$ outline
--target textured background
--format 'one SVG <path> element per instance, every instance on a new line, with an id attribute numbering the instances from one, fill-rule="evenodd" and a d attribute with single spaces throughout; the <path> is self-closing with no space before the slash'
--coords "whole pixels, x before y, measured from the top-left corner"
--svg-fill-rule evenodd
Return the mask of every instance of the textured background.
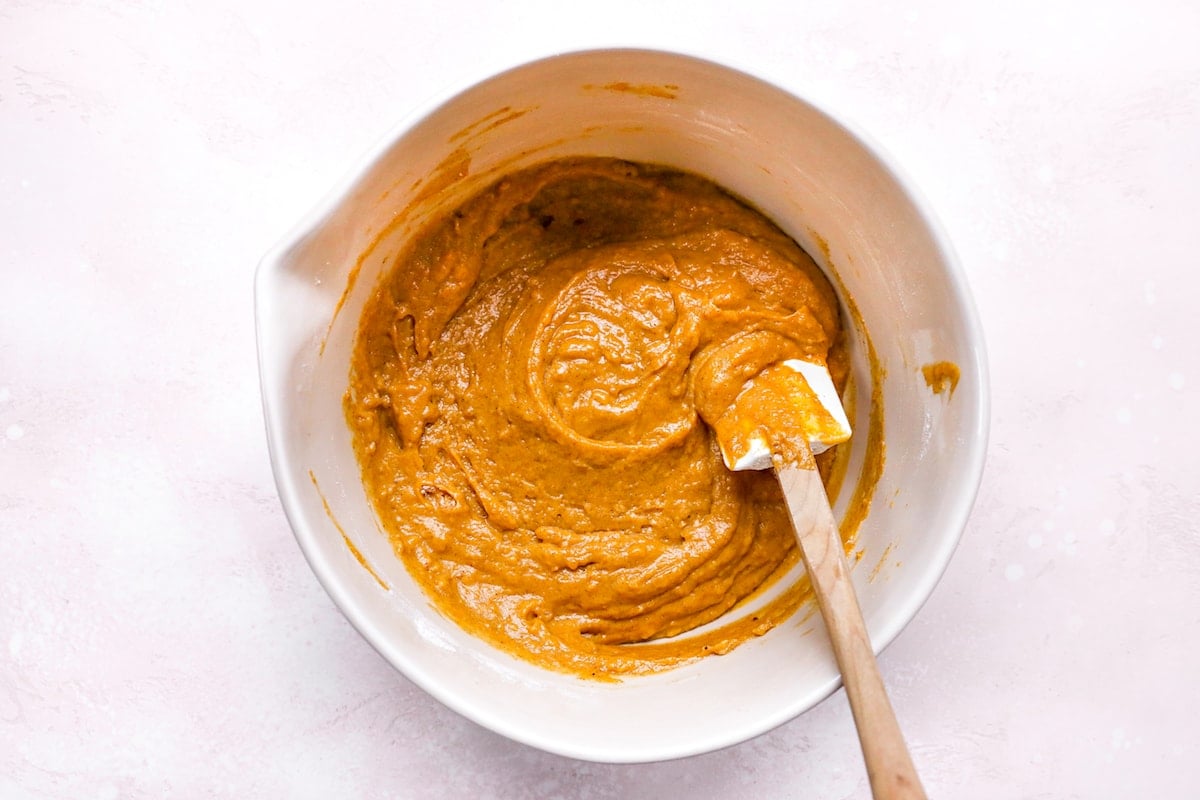
<path id="1" fill-rule="evenodd" d="M 23 2 L 0 0 L 0 798 L 302 797 L 697 798 L 864 797 L 869 793 L 843 694 L 763 737 L 721 752 L 660 765 L 612 766 L 576 762 L 515 745 L 449 712 L 389 668 L 344 621 L 306 567 L 279 507 L 269 469 L 258 398 L 250 281 L 257 260 L 385 131 L 420 101 L 497 65 L 582 46 L 624 44 L 676 47 L 745 66 L 840 110 L 877 137 L 924 189 L 961 253 L 986 327 L 994 386 L 993 436 L 981 495 L 959 551 L 934 596 L 881 661 L 929 792 L 945 798 L 1193 798 L 1200 780 L 1200 443 L 1198 431 L 1200 186 L 1200 9 L 1193 2 L 1010 2 L 986 11 L 952 0 L 881 3 L 517 3 L 298 5 L 288 2 Z"/>

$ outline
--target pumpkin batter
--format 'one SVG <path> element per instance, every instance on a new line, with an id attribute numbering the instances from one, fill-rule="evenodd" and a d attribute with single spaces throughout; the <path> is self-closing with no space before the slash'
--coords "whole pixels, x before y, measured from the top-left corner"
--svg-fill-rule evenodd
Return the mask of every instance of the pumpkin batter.
<path id="1" fill-rule="evenodd" d="M 466 630 L 539 665 L 600 678 L 656 671 L 734 646 L 780 622 L 801 605 L 806 587 L 793 586 L 755 615 L 678 640 L 658 641 L 709 623 L 786 572 L 799 557 L 778 487 L 771 474 L 727 471 L 710 430 L 750 379 L 784 359 L 827 360 L 839 388 L 847 371 L 835 294 L 812 260 L 773 224 L 705 179 L 671 170 L 609 159 L 581 158 L 548 162 L 505 177 L 415 236 L 366 304 L 356 342 L 345 408 L 369 494 L 400 558 L 439 608 Z"/>

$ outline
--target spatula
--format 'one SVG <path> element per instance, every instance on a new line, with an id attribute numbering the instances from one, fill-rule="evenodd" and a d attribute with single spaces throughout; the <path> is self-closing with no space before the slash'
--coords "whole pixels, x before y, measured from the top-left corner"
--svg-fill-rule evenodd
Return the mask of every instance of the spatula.
<path id="1" fill-rule="evenodd" d="M 873 797 L 879 799 L 926 798 L 885 689 L 849 573 L 842 542 L 813 454 L 849 439 L 850 427 L 826 365 L 790 359 L 769 369 L 747 383 L 727 413 L 714 425 L 726 464 L 731 469 L 773 469 L 781 485 L 810 580 L 829 635 L 858 732 Z"/>

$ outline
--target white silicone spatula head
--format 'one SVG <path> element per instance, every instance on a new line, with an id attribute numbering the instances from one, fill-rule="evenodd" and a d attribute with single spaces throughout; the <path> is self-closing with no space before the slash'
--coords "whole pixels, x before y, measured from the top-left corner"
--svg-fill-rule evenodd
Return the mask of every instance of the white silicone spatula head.
<path id="1" fill-rule="evenodd" d="M 823 364 L 794 359 L 782 361 L 773 385 L 766 390 L 774 395 L 783 395 L 791 422 L 800 423 L 803 438 L 812 454 L 819 454 L 850 439 L 853 432 L 828 368 Z M 715 425 L 724 462 L 730 470 L 764 470 L 773 467 L 770 432 L 783 430 L 782 420 L 762 419 L 746 406 L 746 392 L 753 392 L 762 385 L 760 376 L 744 388 L 730 411 L 741 419 L 743 425 L 753 426 L 751 436 L 741 439 L 722 430 L 720 419 Z"/>

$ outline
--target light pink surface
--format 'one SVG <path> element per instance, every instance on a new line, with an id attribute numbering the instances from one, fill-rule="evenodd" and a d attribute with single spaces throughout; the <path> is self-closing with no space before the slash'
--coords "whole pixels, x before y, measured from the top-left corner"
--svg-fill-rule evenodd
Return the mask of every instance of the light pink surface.
<path id="1" fill-rule="evenodd" d="M 692 3 L 613 3 L 575 20 L 561 16 L 569 4 L 323 8 L 261 2 L 205 4 L 8 3 L 0 16 L 0 797 L 664 797 L 866 797 L 867 786 L 843 694 L 777 730 L 727 751 L 671 763 L 618 767 L 574 762 L 508 742 L 447 711 L 389 668 L 342 619 L 304 564 L 275 497 L 260 420 L 250 288 L 256 260 L 396 119 L 433 93 L 477 75 L 487 62 L 508 63 L 571 48 L 617 44 L 678 47 L 747 66 L 845 113 L 881 141 L 924 189 L 960 251 L 988 333 L 994 395 L 993 443 L 976 513 L 943 583 L 881 662 L 929 793 L 942 797 L 1194 797 L 1200 777 L 1200 431 L 1197 424 L 1200 166 L 1200 12 L 1192 3 L 1014 4 L 986 13 L 948 2 L 728 6 L 706 16 Z"/>

